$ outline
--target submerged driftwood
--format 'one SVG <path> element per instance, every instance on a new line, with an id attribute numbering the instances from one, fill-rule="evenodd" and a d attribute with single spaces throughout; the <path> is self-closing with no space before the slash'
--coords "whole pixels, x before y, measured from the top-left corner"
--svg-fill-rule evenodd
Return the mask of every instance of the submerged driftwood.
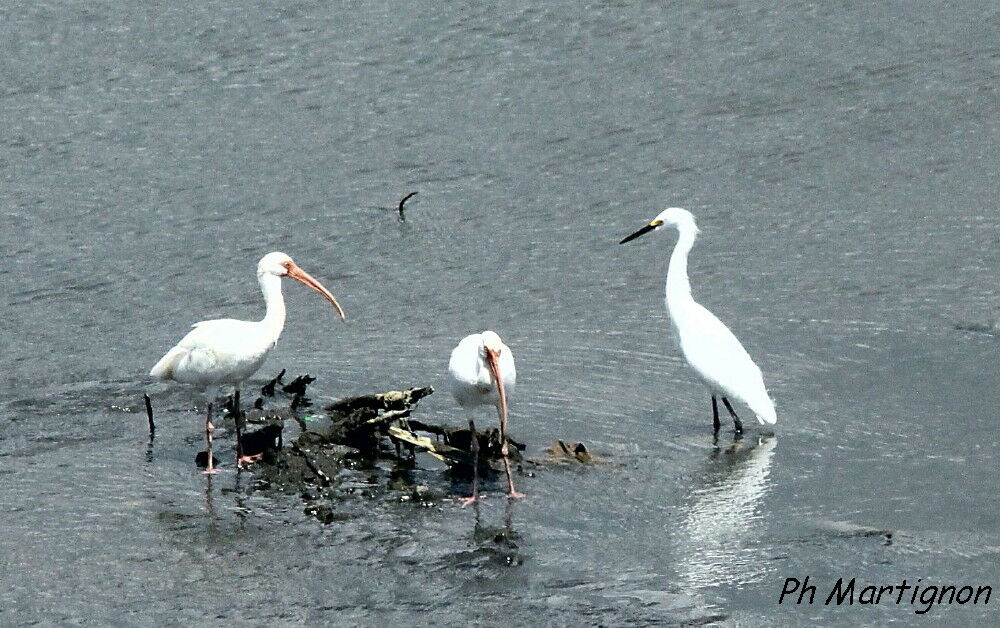
<path id="1" fill-rule="evenodd" d="M 584 443 L 573 443 L 557 440 L 550 447 L 545 450 L 548 455 L 548 462 L 558 464 L 571 464 L 576 463 L 590 465 L 598 462 L 588 449 Z"/>
<path id="2" fill-rule="evenodd" d="M 299 494 L 305 503 L 305 512 L 326 523 L 347 515 L 335 513 L 335 502 L 350 496 L 372 497 L 388 491 L 400 499 L 424 503 L 434 502 L 456 492 L 465 493 L 475 464 L 482 478 L 494 477 L 502 461 L 500 436 L 498 428 L 453 427 L 413 418 L 413 414 L 421 400 L 434 392 L 431 387 L 419 387 L 343 399 L 323 407 L 322 411 L 308 410 L 312 404 L 306 395 L 308 385 L 315 379 L 307 375 L 283 384 L 284 370 L 266 384 L 250 409 L 237 413 L 234 401 L 227 404 L 224 422 L 235 426 L 238 418 L 243 428 L 239 448 L 255 475 L 251 490 L 277 490 Z M 508 448 L 514 464 L 590 464 L 596 462 L 584 444 L 558 441 L 548 450 L 546 460 L 523 460 L 521 454 L 526 446 L 508 437 Z M 433 489 L 415 484 L 413 472 L 416 452 L 424 452 L 446 464 L 453 487 Z"/>
<path id="3" fill-rule="evenodd" d="M 308 486 L 327 487 L 335 485 L 335 479 L 344 468 L 370 465 L 379 460 L 388 460 L 405 467 L 411 467 L 417 451 L 425 452 L 447 464 L 453 477 L 470 476 L 476 459 L 481 473 L 490 474 L 493 463 L 501 460 L 499 431 L 493 427 L 473 432 L 469 427 L 457 428 L 413 419 L 412 414 L 420 400 L 433 393 L 433 387 L 420 387 L 343 399 L 325 406 L 323 414 L 303 417 L 300 410 L 309 405 L 305 387 L 314 380 L 308 376 L 297 378 L 290 384 L 280 386 L 284 371 L 262 388 L 262 396 L 245 415 L 246 431 L 240 441 L 244 455 L 260 461 L 260 481 L 265 485 L 276 484 L 285 488 Z M 288 409 L 264 409 L 265 398 L 277 396 L 279 390 L 292 397 Z M 518 463 L 525 445 L 507 438 L 512 458 Z M 284 434 L 298 425 L 298 433 L 285 445 Z M 478 445 L 478 456 L 473 451 L 473 438 Z"/>
<path id="4" fill-rule="evenodd" d="M 344 399 L 325 407 L 329 423 L 313 431 L 314 435 L 325 441 L 357 448 L 377 455 L 382 451 L 382 440 L 387 436 L 390 427 L 403 424 L 421 399 L 433 393 L 433 387 L 423 387 Z"/>
<path id="5" fill-rule="evenodd" d="M 412 412 L 420 400 L 433 392 L 431 386 L 344 399 L 326 407 L 330 423 L 321 430 L 310 430 L 323 441 L 356 448 L 381 457 L 401 458 L 402 445 L 407 449 L 410 459 L 415 450 L 421 450 L 444 462 L 459 473 L 471 473 L 474 458 L 473 447 L 473 433 L 469 428 L 456 428 L 412 419 Z M 495 427 L 474 433 L 479 449 L 478 458 L 483 469 L 487 469 L 491 460 L 499 460 L 501 448 L 499 432 Z M 525 446 L 508 437 L 509 449 L 516 461 Z"/>
<path id="6" fill-rule="evenodd" d="M 413 419 L 412 414 L 421 400 L 434 392 L 431 386 L 346 398 L 325 406 L 323 415 L 301 417 L 302 410 L 313 405 L 306 395 L 307 387 L 316 379 L 308 375 L 300 376 L 283 385 L 284 370 L 263 386 L 251 409 L 240 413 L 240 422 L 247 430 L 239 437 L 243 456 L 284 468 L 299 467 L 314 480 L 324 484 L 335 470 L 330 465 L 344 466 L 346 461 L 387 459 L 412 465 L 415 451 L 422 451 L 447 464 L 453 476 L 469 477 L 477 460 L 480 473 L 490 473 L 493 464 L 502 461 L 500 434 L 497 428 L 454 427 Z M 526 460 L 535 465 L 595 464 L 603 461 L 595 458 L 584 444 L 558 440 L 545 450 L 547 458 Z M 524 462 L 521 455 L 526 445 L 508 437 L 508 448 L 514 463 Z M 277 398 L 280 393 L 292 396 L 287 408 L 265 408 L 267 400 Z M 224 405 L 226 421 L 236 423 L 236 403 L 232 398 Z M 283 447 L 286 428 L 292 424 L 298 425 L 298 432 L 288 447 Z M 290 458 L 305 458 L 296 465 Z"/>

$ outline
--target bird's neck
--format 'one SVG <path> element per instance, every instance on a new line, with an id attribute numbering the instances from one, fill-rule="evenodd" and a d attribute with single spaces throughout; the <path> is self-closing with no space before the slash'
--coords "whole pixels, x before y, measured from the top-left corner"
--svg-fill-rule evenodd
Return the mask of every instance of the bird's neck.
<path id="1" fill-rule="evenodd" d="M 677 306 L 683 305 L 693 300 L 688 274 L 687 263 L 689 253 L 693 246 L 697 235 L 697 229 L 680 228 L 678 239 L 671 256 L 667 275 L 665 291 L 668 310 L 672 305 Z"/>
<path id="2" fill-rule="evenodd" d="M 281 288 L 281 277 L 267 273 L 260 276 L 259 281 L 266 305 L 266 312 L 261 324 L 272 337 L 272 344 L 277 342 L 284 325 L 286 317 L 286 309 Z"/>

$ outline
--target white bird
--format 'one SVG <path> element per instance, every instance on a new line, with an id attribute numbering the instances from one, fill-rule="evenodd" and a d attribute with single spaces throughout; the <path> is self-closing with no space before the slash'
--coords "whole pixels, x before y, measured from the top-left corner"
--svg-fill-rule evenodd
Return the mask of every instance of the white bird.
<path id="1" fill-rule="evenodd" d="M 243 382 L 258 370 L 277 341 L 285 324 L 286 310 L 281 290 L 281 278 L 286 276 L 297 280 L 317 291 L 333 304 L 341 319 L 345 320 L 344 312 L 334 296 L 320 283 L 296 265 L 288 255 L 280 252 L 273 252 L 264 256 L 257 265 L 257 278 L 266 303 L 266 312 L 262 321 L 245 321 L 230 319 L 209 320 L 195 323 L 192 330 L 159 360 L 149 373 L 151 377 L 199 386 L 207 390 L 224 385 L 232 386 L 237 395 Z M 209 402 L 206 421 L 206 438 L 208 445 L 208 457 L 207 472 L 213 472 L 211 406 Z"/>
<path id="2" fill-rule="evenodd" d="M 773 424 L 777 421 L 774 405 L 766 390 L 761 372 L 734 334 L 712 313 L 693 299 L 687 272 L 687 258 L 699 232 L 692 214 L 683 208 L 668 208 L 647 225 L 622 240 L 623 244 L 651 231 L 667 226 L 676 227 L 679 237 L 670 259 L 665 292 L 666 307 L 670 317 L 674 335 L 687 362 L 706 384 L 712 396 L 714 430 L 718 431 L 720 426 L 717 401 L 720 396 L 733 418 L 736 432 L 742 432 L 742 425 L 728 398 L 733 398 L 747 405 L 754 412 L 760 424 Z"/>
<path id="3" fill-rule="evenodd" d="M 457 403 L 471 415 L 474 408 L 484 405 L 495 406 L 499 415 L 501 447 L 510 497 L 524 497 L 514 489 L 507 440 L 507 393 L 512 391 L 516 383 L 516 373 L 513 355 L 510 350 L 492 330 L 465 336 L 452 352 L 449 363 L 449 371 L 452 378 L 452 393 Z M 474 483 L 474 494 L 470 501 L 478 499 Z"/>

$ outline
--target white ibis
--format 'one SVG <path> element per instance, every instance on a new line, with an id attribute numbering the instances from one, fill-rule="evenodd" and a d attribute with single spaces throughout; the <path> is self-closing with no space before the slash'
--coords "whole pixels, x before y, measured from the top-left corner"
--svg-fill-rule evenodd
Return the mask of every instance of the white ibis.
<path id="1" fill-rule="evenodd" d="M 678 229 L 679 236 L 670 260 L 666 283 L 666 304 L 675 337 L 687 362 L 706 384 L 712 397 L 714 431 L 718 432 L 720 426 L 717 397 L 721 397 L 734 422 L 735 432 L 743 432 L 742 424 L 730 402 L 731 397 L 747 405 L 754 413 L 761 424 L 776 424 L 776 415 L 773 403 L 766 390 L 761 372 L 734 334 L 712 313 L 693 299 L 687 271 L 687 258 L 699 231 L 692 213 L 682 208 L 667 208 L 643 228 L 621 240 L 622 244 L 667 225 Z"/>
<path id="2" fill-rule="evenodd" d="M 344 312 L 334 296 L 319 282 L 297 266 L 289 256 L 280 252 L 272 252 L 262 257 L 257 266 L 257 276 L 266 304 L 266 314 L 261 321 L 245 321 L 230 319 L 209 320 L 195 323 L 192 330 L 160 359 L 150 371 L 150 376 L 163 380 L 171 380 L 201 387 L 209 391 L 218 386 L 232 386 L 237 396 L 243 382 L 257 371 L 280 336 L 285 322 L 286 310 L 281 290 L 281 278 L 286 276 L 298 280 L 323 295 L 337 310 L 341 320 L 345 320 Z M 209 401 L 206 420 L 206 438 L 208 449 L 207 473 L 214 472 L 212 453 L 212 407 Z"/>
<path id="3" fill-rule="evenodd" d="M 507 392 L 513 390 L 516 380 L 514 359 L 510 350 L 492 330 L 465 336 L 451 354 L 448 368 L 452 378 L 452 393 L 458 404 L 470 414 L 474 408 L 484 405 L 495 406 L 499 415 L 501 447 L 508 486 L 508 495 L 515 498 L 524 497 L 514 489 L 507 439 Z M 469 501 L 475 501 L 478 497 L 474 483 L 474 495 Z"/>

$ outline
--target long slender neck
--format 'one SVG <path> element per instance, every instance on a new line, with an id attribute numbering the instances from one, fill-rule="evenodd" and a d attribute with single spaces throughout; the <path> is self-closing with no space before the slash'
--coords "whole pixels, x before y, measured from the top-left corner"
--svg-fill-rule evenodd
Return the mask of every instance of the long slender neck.
<path id="1" fill-rule="evenodd" d="M 266 313 L 261 323 L 271 336 L 271 343 L 277 342 L 284 325 L 286 317 L 286 309 L 281 289 L 281 278 L 268 272 L 259 276 L 259 283 L 266 302 Z"/>
<path id="2" fill-rule="evenodd" d="M 679 228 L 679 236 L 670 259 L 665 290 L 668 306 L 673 303 L 679 305 L 693 300 L 688 275 L 687 265 L 688 255 L 694 244 L 697 233 L 696 228 L 683 225 Z"/>

